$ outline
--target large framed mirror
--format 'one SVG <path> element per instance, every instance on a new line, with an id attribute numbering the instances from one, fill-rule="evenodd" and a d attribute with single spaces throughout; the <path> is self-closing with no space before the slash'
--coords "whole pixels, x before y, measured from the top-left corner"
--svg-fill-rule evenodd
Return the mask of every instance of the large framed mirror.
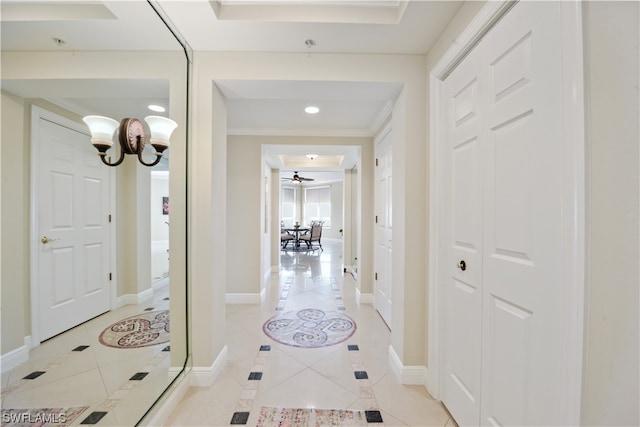
<path id="1" fill-rule="evenodd" d="M 2 134 L 0 155 L 2 179 L 0 214 L 1 225 L 1 312 L 2 424 L 46 422 L 57 424 L 138 425 L 166 390 L 182 378 L 189 359 L 187 324 L 187 257 L 186 226 L 189 50 L 163 18 L 162 8 L 155 1 L 115 2 L 1 2 L 2 69 L 1 94 Z M 82 118 L 88 115 L 140 119 L 147 139 L 150 133 L 144 116 L 170 117 L 178 125 L 160 162 L 154 167 L 143 166 L 135 156 L 129 156 L 117 167 L 104 166 L 91 143 L 89 129 Z M 156 157 L 149 143 L 141 156 L 148 161 Z M 120 149 L 115 142 L 107 155 L 117 159 Z M 160 107 L 165 111 L 149 111 L 150 104 Z"/>

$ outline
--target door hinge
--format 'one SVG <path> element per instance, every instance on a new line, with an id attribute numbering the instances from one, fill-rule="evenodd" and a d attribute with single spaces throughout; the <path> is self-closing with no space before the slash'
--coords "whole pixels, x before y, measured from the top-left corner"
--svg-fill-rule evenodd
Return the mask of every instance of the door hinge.
<path id="1" fill-rule="evenodd" d="M 112 216 L 110 213 L 108 216 L 108 222 L 111 223 L 112 221 Z"/>
<path id="2" fill-rule="evenodd" d="M 112 281 L 112 273 L 109 273 L 109 281 Z"/>
<path id="3" fill-rule="evenodd" d="M 378 274 L 376 271 L 375 276 L 375 280 L 378 280 Z"/>
<path id="4" fill-rule="evenodd" d="M 375 218 L 375 222 L 377 225 L 378 221 L 378 217 L 376 214 Z"/>
<path id="5" fill-rule="evenodd" d="M 378 166 L 379 165 L 379 161 L 377 157 L 375 160 L 375 166 Z"/>

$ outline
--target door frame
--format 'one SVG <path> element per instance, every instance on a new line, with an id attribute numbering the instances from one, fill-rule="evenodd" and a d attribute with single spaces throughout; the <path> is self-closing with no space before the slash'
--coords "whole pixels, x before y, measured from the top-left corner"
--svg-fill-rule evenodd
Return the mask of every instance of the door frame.
<path id="1" fill-rule="evenodd" d="M 562 336 L 564 345 L 562 357 L 563 389 L 560 394 L 565 400 L 561 405 L 564 409 L 560 423 L 564 425 L 580 425 L 581 414 L 586 261 L 586 188 L 583 45 L 582 10 L 580 2 L 560 2 L 560 11 L 562 22 L 562 81 L 567 94 L 563 99 L 563 202 L 563 228 L 562 243 L 564 256 L 562 261 L 563 292 Z M 479 41 L 513 6 L 514 2 L 501 0 L 487 3 L 465 29 L 434 67 L 429 76 L 431 130 L 430 135 L 429 214 L 430 218 L 429 235 L 429 265 L 428 362 L 427 389 L 437 400 L 441 398 L 442 376 L 443 326 L 441 322 L 446 268 L 442 264 L 445 245 L 442 233 L 446 218 L 442 201 L 446 170 L 441 166 L 444 153 L 438 143 L 442 137 L 441 116 L 438 107 L 442 101 L 441 83 L 475 46 Z"/>
<path id="2" fill-rule="evenodd" d="M 40 226 L 38 217 L 40 189 L 38 184 L 40 167 L 39 155 L 40 149 L 40 120 L 43 119 L 86 135 L 89 144 L 90 136 L 87 128 L 80 123 L 36 105 L 31 105 L 30 142 L 30 237 L 29 241 L 30 259 L 30 289 L 31 349 L 40 345 L 40 314 L 39 276 Z M 114 310 L 117 299 L 117 275 L 115 261 L 116 236 L 115 231 L 115 216 L 112 216 L 112 221 L 109 225 L 108 238 L 108 249 L 110 270 L 114 279 L 110 282 L 109 301 L 110 308 Z M 113 212 L 115 204 L 115 175 L 110 168 L 108 172 L 109 192 L 109 210 Z"/>

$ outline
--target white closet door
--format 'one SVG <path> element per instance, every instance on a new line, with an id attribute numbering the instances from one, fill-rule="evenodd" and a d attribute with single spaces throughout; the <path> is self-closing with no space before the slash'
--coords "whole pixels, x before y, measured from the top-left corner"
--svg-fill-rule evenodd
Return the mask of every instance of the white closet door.
<path id="1" fill-rule="evenodd" d="M 562 278 L 562 105 L 561 35 L 558 2 L 521 2 L 484 39 L 483 56 L 486 60 L 489 96 L 485 108 L 488 133 L 484 151 L 484 233 L 482 391 L 482 425 L 552 425 L 558 422 L 561 387 L 560 377 Z"/>
<path id="2" fill-rule="evenodd" d="M 561 350 L 560 330 L 562 299 L 562 115 L 561 25 L 558 2 L 520 2 L 499 21 L 443 83 L 443 127 L 445 131 L 446 164 L 451 171 L 445 188 L 449 222 L 445 235 L 450 243 L 444 299 L 444 370 L 443 401 L 460 425 L 551 425 L 559 421 Z"/>
<path id="3" fill-rule="evenodd" d="M 449 167 L 447 185 L 444 191 L 450 226 L 446 232 L 448 249 L 446 261 L 448 273 L 445 282 L 444 349 L 446 356 L 443 360 L 445 372 L 443 387 L 443 400 L 460 425 L 476 424 L 480 414 L 481 380 L 480 376 L 481 358 L 482 250 L 482 184 L 481 180 L 482 120 L 480 116 L 481 82 L 478 73 L 478 55 L 473 51 L 466 60 L 456 68 L 446 81 L 443 93 L 443 117 L 446 137 L 445 148 L 446 163 Z"/>

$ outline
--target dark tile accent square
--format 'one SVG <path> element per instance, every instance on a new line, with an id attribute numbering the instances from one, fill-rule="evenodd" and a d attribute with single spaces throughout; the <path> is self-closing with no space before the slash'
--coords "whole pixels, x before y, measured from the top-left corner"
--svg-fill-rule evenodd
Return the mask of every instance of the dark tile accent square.
<path id="1" fill-rule="evenodd" d="M 162 351 L 165 352 L 171 351 L 170 350 L 170 345 L 169 345 L 165 347 L 164 347 Z"/>
<path id="2" fill-rule="evenodd" d="M 144 311 L 150 311 L 154 310 L 154 307 L 147 307 L 149 308 L 145 308 Z"/>
<path id="3" fill-rule="evenodd" d="M 368 379 L 368 375 L 366 371 L 354 371 L 355 378 L 358 379 Z"/>
<path id="4" fill-rule="evenodd" d="M 337 310 L 346 310 L 346 308 L 341 306 L 337 308 L 339 309 Z"/>
<path id="5" fill-rule="evenodd" d="M 162 300 L 168 300 L 171 298 L 167 297 Z"/>
<path id="6" fill-rule="evenodd" d="M 148 374 L 148 372 L 139 372 L 135 374 L 128 380 L 131 380 L 136 381 L 143 380 Z"/>
<path id="7" fill-rule="evenodd" d="M 96 424 L 108 413 L 106 412 L 93 412 L 87 416 L 80 424 Z"/>
<path id="8" fill-rule="evenodd" d="M 274 310 L 279 311 L 283 311 L 283 308 L 282 307 L 278 307 Z"/>
<path id="9" fill-rule="evenodd" d="M 359 346 L 357 345 L 348 345 L 348 351 L 359 351 Z"/>
<path id="10" fill-rule="evenodd" d="M 24 377 L 22 378 L 25 379 L 35 379 L 42 375 L 46 373 L 46 371 L 35 371 L 31 373 Z"/>
<path id="11" fill-rule="evenodd" d="M 82 345 L 73 349 L 72 351 L 74 351 L 78 352 L 83 351 L 88 348 L 89 348 L 89 345 Z"/>
<path id="12" fill-rule="evenodd" d="M 365 413 L 367 423 L 382 423 L 383 421 L 380 411 L 376 411 L 378 410 L 372 411 L 366 410 Z"/>
<path id="13" fill-rule="evenodd" d="M 271 346 L 269 345 L 261 345 L 260 347 L 260 351 L 269 351 L 271 350 Z"/>
<path id="14" fill-rule="evenodd" d="M 336 298 L 337 300 L 341 300 L 344 299 L 340 296 L 337 296 Z"/>
<path id="15" fill-rule="evenodd" d="M 235 412 L 232 417 L 230 424 L 233 425 L 244 425 L 247 423 L 250 413 L 248 412 Z"/>
<path id="16" fill-rule="evenodd" d="M 261 372 L 250 372 L 248 379 L 249 380 L 261 380 L 263 373 Z"/>

